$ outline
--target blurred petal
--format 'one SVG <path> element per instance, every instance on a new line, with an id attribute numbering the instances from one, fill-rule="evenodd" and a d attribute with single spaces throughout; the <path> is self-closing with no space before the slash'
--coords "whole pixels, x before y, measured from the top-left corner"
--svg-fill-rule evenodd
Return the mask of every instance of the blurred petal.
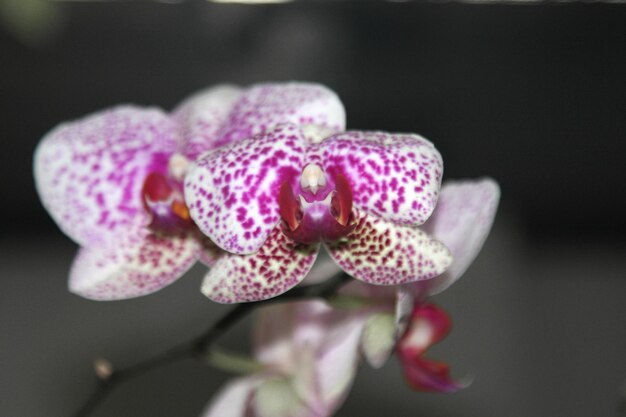
<path id="1" fill-rule="evenodd" d="M 262 319 L 257 330 L 257 358 L 288 371 L 289 378 L 280 383 L 291 385 L 287 392 L 300 400 L 289 403 L 296 405 L 296 410 L 305 414 L 286 414 L 290 415 L 329 416 L 339 407 L 353 381 L 356 371 L 359 353 L 359 343 L 366 316 L 360 313 L 348 312 L 333 309 L 321 300 L 309 300 L 271 306 L 262 309 Z"/>
<path id="2" fill-rule="evenodd" d="M 209 236 L 211 240 L 226 251 L 242 254 L 254 253 L 260 248 L 280 220 L 278 200 L 279 188 L 284 181 L 293 182 L 302 169 L 305 141 L 298 129 L 292 125 L 282 125 L 258 137 L 238 142 L 203 156 L 192 166 L 185 180 L 185 198 L 190 210 L 190 214 L 202 232 Z"/>
<path id="3" fill-rule="evenodd" d="M 294 353 L 293 340 L 294 329 L 296 325 L 296 319 L 293 313 L 294 307 L 294 303 L 289 302 L 285 303 L 273 304 L 258 308 L 254 328 L 254 350 L 255 358 L 262 363 L 271 364 L 286 364 L 286 367 L 291 368 L 294 364 Z"/>
<path id="4" fill-rule="evenodd" d="M 396 328 L 396 333 L 395 335 L 397 341 L 405 332 L 415 303 L 417 291 L 417 285 L 421 282 L 427 282 L 425 281 L 420 281 L 420 282 L 401 285 L 396 287 L 395 302 L 395 318 L 394 320 Z M 432 279 L 438 278 L 436 277 Z"/>
<path id="5" fill-rule="evenodd" d="M 346 240 L 327 244 L 330 254 L 344 271 L 356 278 L 367 283 L 379 285 L 396 285 L 431 278 L 442 273 L 450 264 L 452 260 L 450 253 L 445 246 L 429 237 L 426 233 L 416 228 L 397 225 L 374 217 L 361 214 L 356 227 L 346 238 Z"/>
<path id="6" fill-rule="evenodd" d="M 242 88 L 230 85 L 219 85 L 207 89 L 193 95 L 182 102 L 173 112 L 173 116 L 178 123 L 181 134 L 181 141 L 179 145 L 178 152 L 187 156 L 190 160 L 194 160 L 203 152 L 214 149 L 217 145 L 220 137 L 220 133 L 224 128 L 230 112 L 242 93 Z"/>
<path id="7" fill-rule="evenodd" d="M 362 346 L 364 355 L 370 365 L 375 368 L 379 368 L 383 366 L 391 354 L 395 345 L 396 339 L 396 326 L 394 320 L 394 316 L 388 313 L 376 313 L 368 318 L 365 324 L 362 340 Z"/>
<path id="8" fill-rule="evenodd" d="M 448 365 L 443 363 L 424 358 L 423 355 L 428 348 L 445 338 L 451 328 L 451 321 L 445 311 L 433 304 L 415 306 L 413 311 L 411 321 L 405 334 L 399 342 L 397 351 L 404 370 L 407 381 L 412 388 L 422 391 L 437 392 L 454 392 L 465 387 L 466 383 L 456 381 L 450 378 Z"/>
<path id="9" fill-rule="evenodd" d="M 228 126 L 222 134 L 221 145 L 253 136 L 283 123 L 292 123 L 304 129 L 306 138 L 314 141 L 319 140 L 318 134 L 321 133 L 325 136 L 345 129 L 345 111 L 341 102 L 335 93 L 322 85 L 307 83 L 297 83 L 260 84 L 252 87 L 245 92 L 236 104 L 229 118 Z"/>
<path id="10" fill-rule="evenodd" d="M 132 298 L 152 293 L 172 283 L 185 273 L 195 262 L 197 255 L 197 243 L 186 234 L 162 236 L 151 234 L 144 235 L 138 233 L 133 236 L 128 236 L 107 247 L 81 248 L 72 266 L 69 285 L 70 291 L 87 298 L 98 300 L 112 300 Z"/>
<path id="11" fill-rule="evenodd" d="M 366 316 L 363 314 L 334 310 L 336 317 L 316 355 L 318 379 L 323 407 L 323 415 L 332 415 L 344 400 L 354 380 L 357 369 L 360 351 L 359 347 Z"/>
<path id="12" fill-rule="evenodd" d="M 246 414 L 246 410 L 253 394 L 253 390 L 264 380 L 258 376 L 247 377 L 234 379 L 221 389 L 215 396 L 209 405 L 202 413 L 202 417 L 244 417 Z"/>
<path id="13" fill-rule="evenodd" d="M 308 408 L 306 403 L 297 393 L 292 379 L 287 377 L 277 377 L 263 381 L 255 391 L 251 403 L 251 415 L 255 417 L 321 417 L 314 413 Z"/>
<path id="14" fill-rule="evenodd" d="M 135 230 L 137 225 L 148 225 L 149 217 L 143 206 L 141 191 L 144 179 L 152 171 L 163 172 L 167 167 L 167 159 L 176 148 L 176 134 L 173 123 L 167 115 L 157 109 L 145 109 L 129 106 L 122 106 L 90 115 L 80 120 L 60 125 L 45 136 L 37 148 L 34 159 L 34 172 L 37 189 L 44 205 L 61 229 L 76 242 L 85 246 L 97 245 L 112 241 L 127 230 Z"/>
<path id="15" fill-rule="evenodd" d="M 257 253 L 250 255 L 238 255 L 226 253 L 218 260 L 205 277 L 202 287 L 202 292 L 212 300 L 222 303 L 232 303 L 262 300 L 275 297 L 291 289 L 301 281 L 313 265 L 318 252 L 318 246 L 296 246 L 283 234 L 280 225 L 274 228 L 271 235 Z"/>
<path id="16" fill-rule="evenodd" d="M 458 279 L 466 270 L 478 254 L 491 228 L 497 209 L 500 193 L 497 183 L 491 179 L 473 181 L 446 182 L 442 188 L 440 198 L 432 217 L 421 228 L 446 245 L 452 253 L 454 260 L 445 273 L 427 282 L 418 283 L 418 291 L 423 295 L 431 295 L 443 291 Z"/>
<path id="17" fill-rule="evenodd" d="M 348 179 L 352 188 L 354 207 L 374 216 L 402 225 L 418 225 L 424 223 L 431 214 L 437 201 L 443 168 L 441 156 L 431 143 L 420 136 L 405 134 L 391 134 L 380 132 L 362 132 L 355 131 L 338 134 L 323 141 L 320 145 L 323 152 L 324 170 L 333 177 L 342 172 Z"/>

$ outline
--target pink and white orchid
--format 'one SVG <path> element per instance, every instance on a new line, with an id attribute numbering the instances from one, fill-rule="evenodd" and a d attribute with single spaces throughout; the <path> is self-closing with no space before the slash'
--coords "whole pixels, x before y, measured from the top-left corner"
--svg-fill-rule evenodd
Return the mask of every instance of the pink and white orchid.
<path id="1" fill-rule="evenodd" d="M 450 392 L 465 387 L 465 383 L 455 381 L 450 378 L 448 368 L 443 364 L 423 358 L 424 352 L 432 345 L 444 338 L 451 328 L 451 321 L 442 309 L 426 302 L 427 298 L 446 289 L 463 275 L 480 250 L 490 230 L 497 209 L 500 193 L 498 185 L 490 178 L 476 181 L 451 181 L 444 183 L 436 210 L 422 228 L 449 248 L 454 259 L 447 271 L 433 279 L 399 286 L 393 291 L 370 286 L 366 288 L 353 284 L 345 289 L 343 293 L 361 297 L 365 296 L 370 300 L 368 308 L 373 312 L 367 322 L 363 335 L 362 347 L 367 360 L 374 367 L 381 367 L 395 348 L 402 363 L 408 382 L 416 389 L 441 392 Z"/>
<path id="2" fill-rule="evenodd" d="M 202 155 L 191 168 L 185 182 L 185 196 L 192 217 L 201 231 L 228 253 L 220 259 L 207 275 L 202 288 L 203 293 L 213 300 L 224 303 L 261 300 L 277 296 L 301 282 L 312 266 L 321 244 L 325 245 L 334 261 L 347 273 L 364 282 L 381 285 L 394 285 L 432 278 L 445 271 L 452 259 L 447 248 L 416 227 L 428 219 L 437 202 L 442 172 L 442 162 L 439 153 L 429 141 L 417 135 L 376 132 L 342 132 L 344 125 L 343 108 L 337 105 L 295 112 L 287 102 L 283 112 L 299 116 L 252 137 Z M 266 116 L 245 108 L 248 119 L 261 126 L 267 126 Z M 332 125 L 319 125 L 319 119 L 337 121 Z M 269 97 L 277 93 L 268 90 Z"/>
<path id="3" fill-rule="evenodd" d="M 233 380 L 218 393 L 205 412 L 202 417 L 323 417 L 332 415 L 344 401 L 356 373 L 359 356 L 359 342 L 364 322 L 364 314 L 335 310 L 320 300 L 313 300 L 274 305 L 262 308 L 255 330 L 255 357 L 264 368 L 260 372 Z"/>
<path id="4" fill-rule="evenodd" d="M 304 128 L 310 122 L 316 129 L 337 128 L 336 114 L 341 119 L 343 108 L 334 94 L 324 87 L 312 84 L 264 84 L 245 89 L 228 86 L 219 86 L 194 95 L 169 114 L 159 109 L 125 105 L 96 113 L 76 121 L 62 124 L 44 136 L 35 153 L 35 179 L 38 191 L 44 205 L 61 229 L 81 247 L 71 269 L 69 286 L 71 291 L 88 298 L 103 300 L 131 298 L 154 292 L 173 282 L 199 259 L 211 266 L 220 252 L 204 235 L 200 234 L 190 217 L 183 195 L 182 183 L 189 164 L 198 154 L 261 132 L 277 123 L 299 120 Z M 249 118 L 250 113 L 265 115 L 262 125 Z M 318 109 L 331 108 L 329 117 Z M 281 112 L 281 106 L 288 106 L 290 113 Z M 265 94 L 266 89 L 272 91 L 272 95 Z"/>
<path id="5" fill-rule="evenodd" d="M 189 216 L 182 192 L 182 182 L 189 160 L 196 156 L 198 147 L 211 147 L 210 129 L 222 123 L 240 92 L 238 88 L 222 86 L 204 92 L 186 102 L 173 114 L 168 114 L 157 108 L 146 108 L 129 105 L 114 107 L 56 127 L 43 138 L 35 153 L 34 170 L 37 189 L 45 207 L 61 229 L 81 247 L 71 269 L 69 285 L 71 291 L 87 298 L 109 300 L 136 297 L 156 291 L 176 280 L 199 258 L 210 265 L 214 260 L 215 250 L 198 232 Z M 186 135 L 187 131 L 193 128 L 196 113 L 210 113 L 214 124 L 208 127 L 205 137 Z"/>

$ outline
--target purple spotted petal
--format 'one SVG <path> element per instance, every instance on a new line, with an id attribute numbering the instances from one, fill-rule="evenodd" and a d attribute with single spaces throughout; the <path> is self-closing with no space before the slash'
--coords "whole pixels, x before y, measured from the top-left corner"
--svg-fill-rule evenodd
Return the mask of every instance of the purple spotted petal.
<path id="1" fill-rule="evenodd" d="M 293 123 L 316 136 L 316 132 L 323 131 L 328 135 L 345 130 L 345 111 L 341 102 L 335 93 L 322 85 L 307 83 L 299 83 L 262 84 L 254 86 L 247 90 L 238 101 L 229 117 L 228 124 L 221 136 L 221 145 L 247 138 L 265 131 L 283 123 Z M 306 139 L 320 140 L 316 137 L 310 137 Z M 323 129 L 307 129 L 311 126 Z"/>
<path id="2" fill-rule="evenodd" d="M 127 230 L 134 230 L 137 225 L 147 225 L 150 219 L 143 206 L 141 191 L 145 177 L 152 171 L 165 172 L 169 155 L 175 150 L 177 140 L 174 125 L 168 116 L 158 109 L 145 109 L 129 106 L 123 106 L 96 113 L 76 121 L 62 124 L 46 135 L 37 148 L 34 159 L 34 172 L 37 189 L 44 205 L 61 229 L 70 237 L 81 245 L 92 246 L 112 241 Z"/>
<path id="3" fill-rule="evenodd" d="M 218 85 L 195 94 L 185 100 L 174 110 L 173 115 L 178 124 L 181 134 L 181 140 L 177 151 L 191 160 L 195 160 L 201 153 L 215 148 L 219 141 L 221 132 L 224 128 L 231 110 L 242 93 L 241 88 L 229 85 Z"/>
<path id="4" fill-rule="evenodd" d="M 278 201 L 279 189 L 283 181 L 294 183 L 301 170 L 305 149 L 305 140 L 297 127 L 290 125 L 281 125 L 266 133 L 257 137 L 238 142 L 210 153 L 199 159 L 191 168 L 185 180 L 185 197 L 191 216 L 201 231 L 211 238 L 217 245 L 227 251 L 239 254 L 254 253 L 261 247 L 280 219 Z"/>
<path id="5" fill-rule="evenodd" d="M 69 287 L 72 292 L 87 298 L 98 300 L 112 300 L 132 298 L 152 293 L 172 283 L 185 273 L 195 262 L 198 252 L 198 246 L 195 240 L 184 234 L 173 236 L 160 236 L 138 232 L 132 236 L 117 240 L 114 244 L 107 247 L 87 248 L 80 249 L 71 269 Z"/>
<path id="6" fill-rule="evenodd" d="M 497 209 L 500 193 L 497 183 L 490 178 L 476 181 L 470 181 L 446 182 L 442 188 L 438 204 L 432 216 L 421 228 L 446 245 L 450 250 L 454 258 L 453 262 L 445 273 L 427 282 L 418 283 L 418 291 L 422 296 L 435 294 L 444 290 L 457 280 L 466 270 L 478 254 L 491 228 Z"/>
<path id="7" fill-rule="evenodd" d="M 431 143 L 420 136 L 407 134 L 390 134 L 382 132 L 363 132 L 355 131 L 338 134 L 323 141 L 320 145 L 322 151 L 325 171 L 333 177 L 342 172 L 348 179 L 352 188 L 354 207 L 373 215 L 402 225 L 418 225 L 424 223 L 431 214 L 437 201 L 443 168 L 441 156 Z"/>
<path id="8" fill-rule="evenodd" d="M 331 255 L 343 270 L 355 278 L 370 284 L 383 285 L 394 285 L 432 278 L 444 272 L 452 260 L 449 250 L 441 243 L 433 239 L 421 230 L 407 226 L 402 226 L 370 216 L 361 214 L 358 219 L 356 228 L 346 237 L 345 241 L 341 241 L 327 245 Z"/>
<path id="9" fill-rule="evenodd" d="M 222 303 L 231 303 L 257 301 L 275 297 L 290 289 L 301 282 L 312 266 L 318 253 L 318 246 L 297 247 L 281 232 L 281 226 L 276 226 L 263 246 L 255 254 L 247 255 L 224 254 L 209 271 L 204 280 L 201 291 L 212 300 Z"/>

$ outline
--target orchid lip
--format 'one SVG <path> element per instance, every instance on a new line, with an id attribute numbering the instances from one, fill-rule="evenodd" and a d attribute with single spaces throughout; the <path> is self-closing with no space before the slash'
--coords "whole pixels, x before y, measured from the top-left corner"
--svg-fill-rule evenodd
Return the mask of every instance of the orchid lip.
<path id="1" fill-rule="evenodd" d="M 341 173 L 333 177 L 335 189 L 331 190 L 323 172 L 317 165 L 310 164 L 305 167 L 300 183 L 300 193 L 296 196 L 289 182 L 282 182 L 279 194 L 279 204 L 280 214 L 283 221 L 283 233 L 296 242 L 306 244 L 310 244 L 322 241 L 330 242 L 335 241 L 345 236 L 353 230 L 355 226 L 352 210 L 352 192 L 348 181 Z M 318 192 L 320 186 L 325 187 L 324 192 Z M 314 198 L 309 194 L 307 192 L 314 194 Z"/>
<path id="2" fill-rule="evenodd" d="M 189 229 L 193 224 L 189 214 L 189 211 L 184 201 L 182 193 L 182 185 L 176 181 L 169 178 L 165 175 L 158 172 L 151 172 L 144 181 L 142 189 L 142 196 L 145 210 L 150 214 L 151 220 L 149 228 L 156 232 L 169 233 L 174 233 Z"/>

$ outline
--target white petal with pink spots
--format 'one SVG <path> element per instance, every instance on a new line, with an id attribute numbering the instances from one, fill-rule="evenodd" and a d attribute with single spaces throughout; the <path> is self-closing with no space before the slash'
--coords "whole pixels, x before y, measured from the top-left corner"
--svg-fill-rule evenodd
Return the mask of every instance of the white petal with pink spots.
<path id="1" fill-rule="evenodd" d="M 215 148 L 219 142 L 221 133 L 225 128 L 226 121 L 233 107 L 242 94 L 243 89 L 230 85 L 219 85 L 195 94 L 183 101 L 173 112 L 173 116 L 179 127 L 181 141 L 178 148 L 178 152 L 193 160 L 202 153 Z"/>
<path id="2" fill-rule="evenodd" d="M 227 251 L 239 254 L 247 254 L 257 252 L 279 221 L 278 191 L 283 181 L 294 183 L 302 167 L 306 142 L 298 128 L 293 125 L 281 125 L 257 137 L 244 140 L 204 155 L 192 166 L 185 180 L 185 198 L 190 210 L 190 214 L 201 231 L 207 235 L 219 246 Z"/>
<path id="3" fill-rule="evenodd" d="M 175 150 L 177 139 L 174 125 L 168 116 L 158 109 L 143 109 L 130 106 L 122 106 L 93 114 L 81 120 L 62 124 L 45 136 L 37 148 L 34 160 L 35 182 L 43 204 L 62 230 L 79 244 L 91 246 L 110 242 L 139 225 L 145 225 L 150 221 L 142 203 L 141 194 L 144 179 L 149 172 L 163 170 L 166 166 L 169 155 Z"/>
<path id="4" fill-rule="evenodd" d="M 356 278 L 367 283 L 379 285 L 394 285 L 432 278 L 446 270 L 452 260 L 449 250 L 441 243 L 433 239 L 424 232 L 414 227 L 397 225 L 371 216 L 361 214 L 357 220 L 358 224 L 352 232 L 343 241 L 327 244 L 330 255 L 344 271 Z"/>
<path id="5" fill-rule="evenodd" d="M 307 246 L 296 246 L 281 232 L 281 225 L 277 225 L 258 252 L 250 255 L 239 255 L 226 253 L 218 260 L 205 277 L 201 291 L 208 297 L 216 302 L 225 303 L 256 301 L 272 298 L 281 294 L 292 288 L 302 281 L 311 268 L 317 256 L 319 247 L 315 245 Z"/>
<path id="6" fill-rule="evenodd" d="M 250 137 L 270 129 L 278 124 L 287 123 L 293 123 L 304 129 L 306 138 L 315 141 L 320 141 L 319 134 L 327 135 L 345 130 L 345 111 L 343 105 L 336 94 L 328 88 L 318 84 L 293 82 L 294 83 L 260 84 L 249 88 L 238 101 L 230 115 L 227 125 L 222 133 L 220 141 L 224 144 Z"/>
<path id="7" fill-rule="evenodd" d="M 114 244 L 106 247 L 88 248 L 81 248 L 72 266 L 69 285 L 71 291 L 84 297 L 97 300 L 112 300 L 132 298 L 152 293 L 172 283 L 185 273 L 195 262 L 198 255 L 198 243 L 187 234 L 164 236 L 138 231 L 137 233 L 118 238 Z"/>
<path id="8" fill-rule="evenodd" d="M 392 134 L 381 132 L 365 132 L 353 131 L 339 134 L 324 140 L 320 145 L 324 170 L 332 176 L 342 172 L 348 179 L 352 188 L 354 207 L 374 216 L 404 225 L 419 225 L 428 219 L 436 205 L 443 169 L 443 163 L 439 153 L 430 142 L 420 136 L 408 134 Z"/>

